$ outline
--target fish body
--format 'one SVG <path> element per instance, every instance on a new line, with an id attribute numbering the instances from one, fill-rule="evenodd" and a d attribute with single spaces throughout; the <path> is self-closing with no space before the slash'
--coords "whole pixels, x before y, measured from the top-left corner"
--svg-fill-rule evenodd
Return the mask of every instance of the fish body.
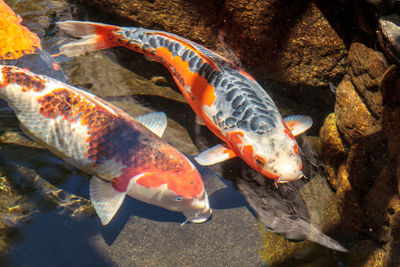
<path id="1" fill-rule="evenodd" d="M 21 25 L 22 19 L 17 15 L 13 11 L 3 0 L 0 0 L 0 64 L 18 66 L 23 68 L 27 68 L 36 73 L 42 73 L 57 79 L 65 81 L 66 77 L 58 64 L 47 52 L 43 50 L 39 37 L 33 33 L 25 26 Z"/>
<path id="2" fill-rule="evenodd" d="M 74 36 L 82 39 L 65 45 L 60 48 L 61 52 L 68 56 L 75 56 L 86 52 L 118 46 L 123 46 L 135 51 L 142 53 L 167 67 L 190 106 L 209 129 L 225 143 L 211 148 L 203 152 L 195 158 L 201 165 L 211 165 L 238 156 L 257 171 L 277 182 L 287 182 L 303 177 L 300 150 L 294 136 L 303 132 L 311 126 L 313 120 L 306 116 L 291 116 L 284 121 L 272 99 L 260 85 L 247 73 L 236 66 L 228 60 L 200 45 L 176 35 L 164 32 L 131 27 L 120 27 L 96 23 L 72 21 L 58 22 L 59 27 Z"/>
<path id="3" fill-rule="evenodd" d="M 160 139 L 165 129 L 167 121 L 164 113 L 154 113 L 143 115 L 135 119 L 116 107 L 89 93 L 46 76 L 42 76 L 17 67 L 0 66 L 0 98 L 5 99 L 16 114 L 25 133 L 74 166 L 93 175 L 90 185 L 90 197 L 103 224 L 107 224 L 118 210 L 126 194 L 139 200 L 175 211 L 183 212 L 189 222 L 204 222 L 211 214 L 207 195 L 200 175 L 191 162 L 181 153 Z"/>

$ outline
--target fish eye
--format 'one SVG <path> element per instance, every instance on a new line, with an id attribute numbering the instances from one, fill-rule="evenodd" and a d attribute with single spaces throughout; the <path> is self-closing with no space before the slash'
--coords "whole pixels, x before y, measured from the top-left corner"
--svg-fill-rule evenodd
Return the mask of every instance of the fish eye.
<path id="1" fill-rule="evenodd" d="M 265 161 L 262 157 L 258 156 L 256 156 L 255 159 L 256 163 L 261 166 L 264 166 L 265 165 Z"/>
<path id="2" fill-rule="evenodd" d="M 183 201 L 184 198 L 181 196 L 177 196 L 176 198 L 175 196 L 175 201 Z"/>

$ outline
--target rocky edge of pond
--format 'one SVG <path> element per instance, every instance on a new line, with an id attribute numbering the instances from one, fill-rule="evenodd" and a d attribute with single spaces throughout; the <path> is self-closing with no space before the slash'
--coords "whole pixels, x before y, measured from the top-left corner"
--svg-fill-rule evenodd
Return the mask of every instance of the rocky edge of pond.
<path id="1" fill-rule="evenodd" d="M 337 228 L 352 241 L 346 259 L 350 265 L 365 266 L 392 266 L 400 263 L 400 172 L 400 95 L 399 44 L 394 36 L 399 33 L 398 14 L 393 13 L 395 1 L 356 0 L 352 1 L 281 1 L 277 0 L 257 1 L 232 0 L 224 1 L 167 1 L 89 0 L 87 4 L 96 7 L 130 25 L 163 30 L 175 33 L 204 45 L 242 65 L 264 85 L 271 79 L 277 82 L 285 93 L 301 97 L 307 94 L 319 95 L 323 104 L 334 108 L 334 112 L 316 120 L 316 125 L 320 127 L 319 135 L 320 155 L 325 164 L 330 187 L 324 186 L 325 179 L 313 179 L 302 190 L 303 197 L 312 195 L 313 190 L 326 190 L 328 207 L 320 214 L 309 214 L 318 217 L 322 230 L 327 231 Z M 261 253 L 271 266 L 292 262 L 295 258 L 300 267 L 301 260 L 308 252 L 303 243 L 292 243 L 272 233 L 265 233 L 265 249 Z M 307 204 L 310 211 L 322 208 L 314 206 Z M 329 97 L 331 90 L 335 90 L 335 98 Z M 313 106 L 305 106 L 304 110 L 313 110 Z M 319 256 L 320 265 L 324 263 Z"/>

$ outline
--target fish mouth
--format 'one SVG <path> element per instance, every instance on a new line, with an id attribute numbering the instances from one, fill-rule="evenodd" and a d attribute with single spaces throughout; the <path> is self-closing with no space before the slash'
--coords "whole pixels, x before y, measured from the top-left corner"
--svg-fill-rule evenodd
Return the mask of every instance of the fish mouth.
<path id="1" fill-rule="evenodd" d="M 291 181 L 289 180 L 279 180 L 278 178 L 277 183 L 287 183 Z"/>
<path id="2" fill-rule="evenodd" d="M 197 212 L 193 213 L 194 212 L 185 212 L 183 213 L 189 222 L 194 223 L 203 223 L 207 221 L 211 217 L 212 213 L 212 209 L 208 208 L 210 209 L 203 210 L 201 213 Z"/>
<path id="3" fill-rule="evenodd" d="M 212 210 L 210 207 L 207 192 L 203 189 L 203 194 L 199 197 L 193 200 L 194 201 L 190 204 L 191 208 L 182 212 L 185 216 L 187 221 L 194 223 L 203 223 L 207 221 L 210 217 L 212 214 Z"/>
<path id="4" fill-rule="evenodd" d="M 299 176 L 297 178 L 293 179 L 288 179 L 286 180 L 278 178 L 276 181 L 278 183 L 287 183 L 289 182 L 298 180 L 304 177 L 306 177 L 303 172 L 300 172 Z"/>
<path id="5" fill-rule="evenodd" d="M 206 214 L 196 215 L 196 218 L 192 219 L 189 219 L 190 222 L 195 223 L 203 223 L 207 221 L 208 221 L 212 214 L 212 209 L 209 209 L 208 213 Z"/>

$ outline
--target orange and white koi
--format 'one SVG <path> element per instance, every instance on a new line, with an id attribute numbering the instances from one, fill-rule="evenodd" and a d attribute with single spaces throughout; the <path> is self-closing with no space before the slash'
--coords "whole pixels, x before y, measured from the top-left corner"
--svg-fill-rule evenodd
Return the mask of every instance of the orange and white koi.
<path id="1" fill-rule="evenodd" d="M 208 198 L 200 175 L 192 163 L 181 153 L 160 139 L 167 125 L 165 113 L 152 113 L 140 116 L 135 119 L 116 107 L 89 93 L 46 76 L 41 76 L 20 68 L 0 65 L 0 98 L 5 99 L 16 114 L 25 133 L 74 166 L 93 175 L 90 184 L 90 197 L 98 215 L 105 226 L 116 213 L 127 195 L 148 203 L 160 206 L 170 210 L 182 212 L 189 221 L 199 223 L 206 221 L 211 214 Z"/>
<path id="2" fill-rule="evenodd" d="M 60 80 L 66 80 L 66 77 L 58 64 L 47 52 L 43 50 L 39 37 L 24 26 L 21 25 L 22 19 L 14 13 L 10 7 L 2 0 L 0 0 L 0 64 L 17 66 L 29 69 L 35 72 L 44 74 Z"/>
<path id="3" fill-rule="evenodd" d="M 200 45 L 176 35 L 164 32 L 131 27 L 121 27 L 97 23 L 73 21 L 58 22 L 59 27 L 71 35 L 81 39 L 62 46 L 59 50 L 67 56 L 76 56 L 86 52 L 118 46 L 123 46 L 135 51 L 142 53 L 167 67 L 184 96 L 197 115 L 213 133 L 226 143 L 213 147 L 199 154 L 195 159 L 202 165 L 211 165 L 238 156 L 254 169 L 277 182 L 282 183 L 299 179 L 304 176 L 302 172 L 302 164 L 299 147 L 294 137 L 306 131 L 312 124 L 312 119 L 307 116 L 290 116 L 283 120 L 272 99 L 260 85 L 247 73 L 237 67 L 233 63 Z"/>

